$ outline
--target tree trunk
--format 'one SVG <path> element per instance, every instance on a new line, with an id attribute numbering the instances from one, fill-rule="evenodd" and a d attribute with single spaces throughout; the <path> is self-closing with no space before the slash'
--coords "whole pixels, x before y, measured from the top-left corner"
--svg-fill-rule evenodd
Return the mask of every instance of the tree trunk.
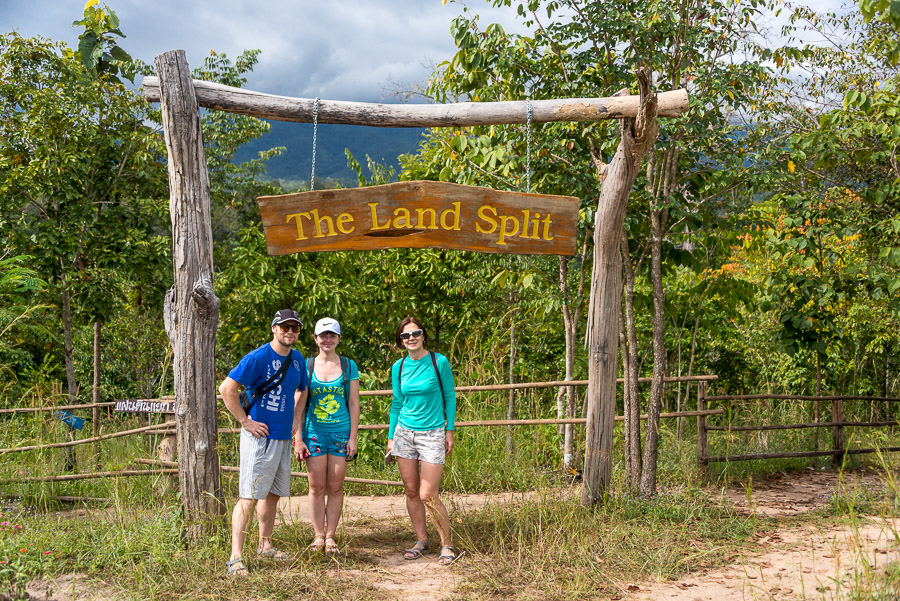
<path id="1" fill-rule="evenodd" d="M 665 331 L 665 293 L 662 282 L 662 240 L 667 218 L 667 209 L 661 211 L 651 210 L 651 261 L 650 265 L 654 312 L 653 317 L 653 369 L 647 415 L 644 452 L 640 489 L 645 496 L 654 496 L 656 491 L 657 460 L 659 437 L 659 417 L 664 386 L 663 382 L 666 366 Z"/>
<path id="2" fill-rule="evenodd" d="M 696 343 L 700 319 L 699 312 L 702 307 L 702 301 L 699 307 L 698 305 L 698 314 L 695 319 L 692 336 L 687 376 L 689 377 L 693 376 L 693 369 L 695 358 Z M 684 397 L 686 407 L 689 405 L 691 382 L 687 381 Z M 678 434 L 679 440 L 682 438 L 684 425 L 683 418 L 678 418 Z"/>
<path id="3" fill-rule="evenodd" d="M 513 312 L 511 313 L 510 336 L 509 365 L 508 379 L 510 384 L 515 384 L 515 376 L 514 371 L 516 356 L 515 322 Z M 515 390 L 510 388 L 508 398 L 508 406 L 507 419 L 511 420 L 515 419 L 516 408 L 515 401 Z M 507 452 L 511 454 L 514 450 L 514 426 L 508 426 L 507 435 Z M 515 300 L 511 292 L 510 297 L 511 304 Z"/>
<path id="4" fill-rule="evenodd" d="M 166 331 L 174 350 L 173 375 L 175 396 L 180 489 L 183 507 L 186 539 L 192 546 L 201 543 L 206 535 L 216 531 L 218 521 L 224 512 L 217 448 L 217 419 L 215 365 L 215 344 L 219 304 L 213 286 L 212 240 L 208 174 L 202 138 L 199 109 L 184 52 L 176 49 L 160 55 L 155 60 L 161 87 L 161 112 L 167 148 L 173 247 L 174 282 L 165 299 L 164 316 Z"/>
<path id="5" fill-rule="evenodd" d="M 101 352 L 101 334 L 102 322 L 97 319 L 94 324 L 93 366 L 92 404 L 97 405 L 100 401 Z M 92 435 L 95 437 L 99 435 L 100 407 L 94 406 L 92 412 Z"/>
<path id="6" fill-rule="evenodd" d="M 641 107 L 636 118 L 621 120 L 621 138 L 615 154 L 608 167 L 598 203 L 594 232 L 594 257 L 589 308 L 587 336 L 588 340 L 589 380 L 586 402 L 588 406 L 583 477 L 582 503 L 590 507 L 600 501 L 611 480 L 613 434 L 616 403 L 616 378 L 619 313 L 621 309 L 621 256 L 619 246 L 627 203 L 640 163 L 657 138 L 658 130 L 656 96 L 650 91 L 649 71 L 641 69 L 637 72 L 641 93 Z"/>
<path id="7" fill-rule="evenodd" d="M 71 406 L 77 403 L 78 386 L 75 378 L 74 361 L 74 348 L 71 303 L 71 296 L 64 270 L 61 276 L 62 294 L 62 315 L 64 330 L 64 359 L 67 383 L 68 401 Z M 76 455 L 73 447 L 66 447 L 65 454 L 65 471 L 76 471 Z M 65 425 L 67 440 L 74 441 L 74 430 Z"/>
<path id="8" fill-rule="evenodd" d="M 640 398 L 638 388 L 638 364 L 634 309 L 634 295 L 635 277 L 629 247 L 623 231 L 623 239 L 621 243 L 621 251 L 623 259 L 624 293 L 625 349 L 627 356 L 624 360 L 624 368 L 623 372 L 626 404 L 625 403 L 626 478 L 627 486 L 633 490 L 639 490 L 641 468 L 640 411 Z"/>
<path id="9" fill-rule="evenodd" d="M 560 290 L 563 301 L 563 313 L 565 344 L 565 381 L 574 380 L 575 347 L 578 319 L 578 311 L 576 307 L 574 316 L 570 304 L 568 285 L 568 265 L 566 257 L 559 256 L 559 264 Z M 570 418 L 575 416 L 575 389 L 571 386 L 560 389 L 557 401 L 557 414 L 559 418 Z M 574 424 L 564 424 L 563 429 L 563 469 L 574 469 Z M 577 308 L 581 301 L 580 296 L 574 300 Z"/>

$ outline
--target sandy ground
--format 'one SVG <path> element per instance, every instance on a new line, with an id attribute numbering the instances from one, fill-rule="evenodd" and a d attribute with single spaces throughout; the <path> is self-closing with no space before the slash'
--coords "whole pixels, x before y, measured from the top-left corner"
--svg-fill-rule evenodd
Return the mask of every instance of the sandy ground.
<path id="1" fill-rule="evenodd" d="M 863 569 L 865 563 L 881 570 L 888 562 L 900 560 L 900 547 L 897 536 L 900 519 L 860 518 L 857 528 L 784 527 L 760 535 L 752 552 L 739 556 L 727 567 L 694 574 L 675 582 L 653 583 L 620 583 L 623 593 L 614 598 L 626 601 L 732 601 L 806 599 L 841 599 L 849 585 L 856 585 L 872 571 Z M 788 474 L 778 474 L 759 479 L 746 487 L 709 492 L 714 496 L 734 504 L 739 511 L 760 513 L 777 519 L 815 510 L 825 504 L 839 489 L 844 492 L 883 489 L 883 483 L 877 474 L 857 473 L 841 476 L 833 472 L 805 470 Z M 438 565 L 436 551 L 417 561 L 405 561 L 395 549 L 367 549 L 377 563 L 376 568 L 364 571 L 342 570 L 339 577 L 363 578 L 390 598 L 435 601 L 447 598 L 465 578 L 478 576 L 468 571 L 464 554 L 461 562 L 449 569 Z M 102 585 L 76 575 L 33 583 L 28 590 L 33 599 L 67 601 L 107 601 Z M 407 520 L 403 495 L 386 496 L 346 497 L 344 518 L 348 523 L 378 520 Z M 456 515 L 477 510 L 487 504 L 505 504 L 526 498 L 527 494 L 509 493 L 498 495 L 446 495 L 445 500 Z M 309 522 L 306 497 L 292 497 L 279 504 L 279 518 L 286 523 Z"/>

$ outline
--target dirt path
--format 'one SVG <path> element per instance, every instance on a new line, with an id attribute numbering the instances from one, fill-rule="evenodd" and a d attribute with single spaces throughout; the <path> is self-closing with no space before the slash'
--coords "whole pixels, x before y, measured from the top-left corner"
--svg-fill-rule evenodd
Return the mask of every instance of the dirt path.
<path id="1" fill-rule="evenodd" d="M 897 537 L 900 520 L 862 519 L 858 528 L 804 528 L 780 529 L 761 535 L 752 551 L 737 557 L 731 566 L 686 577 L 676 582 L 623 584 L 623 601 L 707 601 L 810 599 L 838 599 L 849 585 L 856 585 L 872 571 L 863 569 L 864 562 L 880 570 L 889 562 L 900 560 L 900 548 Z M 882 479 L 875 474 L 857 473 L 840 476 L 836 473 L 806 470 L 789 474 L 779 474 L 757 480 L 749 487 L 710 492 L 735 505 L 739 511 L 754 512 L 777 518 L 815 510 L 828 502 L 838 489 L 844 492 L 884 489 Z M 397 549 L 374 545 L 364 551 L 377 561 L 374 568 L 365 570 L 342 570 L 333 577 L 363 579 L 388 597 L 438 601 L 453 593 L 466 576 L 465 562 L 448 569 L 438 565 L 435 551 L 416 561 L 404 561 Z M 403 495 L 386 496 L 346 497 L 344 519 L 363 528 L 372 528 L 371 522 L 396 521 L 404 527 L 408 526 Z M 34 583 L 29 592 L 34 599 L 48 599 L 46 592 L 48 584 L 54 591 L 53 598 L 59 600 L 106 601 L 97 589 L 79 577 L 69 576 L 55 582 Z M 521 492 L 493 495 L 447 495 L 445 499 L 457 513 L 474 511 L 488 504 L 507 504 L 530 496 Z M 292 497 L 279 504 L 279 517 L 284 523 L 310 522 L 305 497 Z"/>
<path id="2" fill-rule="evenodd" d="M 857 528 L 822 528 L 811 526 L 800 529 L 779 529 L 760 537 L 753 552 L 740 556 L 728 567 L 690 576 L 675 582 L 630 585 L 628 598 L 637 601 L 733 601 L 799 599 L 839 599 L 847 592 L 848 587 L 865 586 L 872 571 L 865 569 L 867 565 L 880 573 L 889 562 L 900 560 L 899 532 L 900 520 L 861 517 Z M 871 472 L 841 474 L 809 470 L 768 476 L 743 489 L 727 489 L 722 495 L 740 511 L 753 512 L 776 518 L 791 516 L 815 510 L 826 504 L 839 490 L 849 495 L 884 489 L 884 484 L 880 476 Z"/>

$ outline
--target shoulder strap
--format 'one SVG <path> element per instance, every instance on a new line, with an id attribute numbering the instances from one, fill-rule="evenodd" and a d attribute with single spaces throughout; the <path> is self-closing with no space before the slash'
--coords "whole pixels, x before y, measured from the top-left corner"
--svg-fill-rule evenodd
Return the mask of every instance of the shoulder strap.
<path id="1" fill-rule="evenodd" d="M 402 395 L 402 372 L 404 364 L 406 358 L 405 354 L 401 359 L 398 372 L 398 386 L 400 390 L 400 391 Z"/>
<path id="2" fill-rule="evenodd" d="M 350 368 L 349 363 L 349 359 L 343 356 L 339 356 L 342 370 L 342 384 L 344 395 L 345 404 L 349 413 L 349 385 L 350 377 L 349 370 Z"/>
<path id="3" fill-rule="evenodd" d="M 436 358 L 436 354 L 430 350 L 429 353 L 433 367 L 441 392 L 442 402 L 444 399 L 444 390 L 440 375 L 437 364 Z"/>
<path id="4" fill-rule="evenodd" d="M 259 388 L 254 396 L 257 397 L 261 397 L 281 384 L 293 359 L 292 351 L 287 358 L 282 363 L 281 367 L 265 382 Z"/>

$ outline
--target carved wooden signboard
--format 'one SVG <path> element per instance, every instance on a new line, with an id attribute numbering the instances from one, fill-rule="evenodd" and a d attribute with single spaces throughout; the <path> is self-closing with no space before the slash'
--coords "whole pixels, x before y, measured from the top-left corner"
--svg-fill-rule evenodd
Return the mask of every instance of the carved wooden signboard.
<path id="1" fill-rule="evenodd" d="M 442 248 L 497 253 L 575 255 L 579 199 L 572 197 L 499 191 L 486 188 L 431 181 L 412 181 L 362 188 L 325 190 L 258 198 L 269 255 L 305 252 L 394 248 Z"/>

